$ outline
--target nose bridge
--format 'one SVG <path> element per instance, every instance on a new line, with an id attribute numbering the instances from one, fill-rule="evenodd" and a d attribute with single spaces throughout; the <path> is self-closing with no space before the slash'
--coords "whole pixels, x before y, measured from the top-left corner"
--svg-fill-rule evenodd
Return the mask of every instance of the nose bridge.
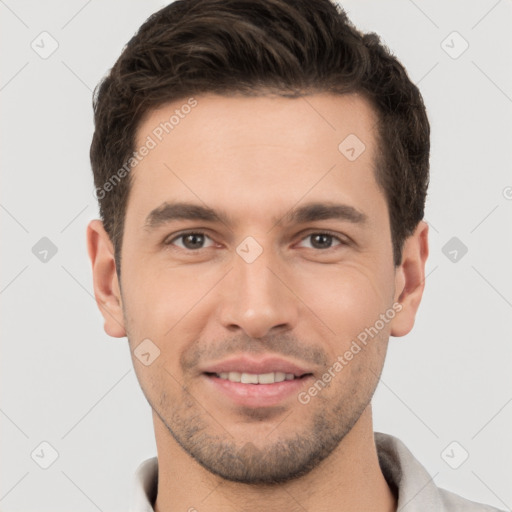
<path id="1" fill-rule="evenodd" d="M 221 320 L 225 327 L 237 326 L 245 330 L 251 337 L 258 338 L 264 336 L 271 328 L 286 326 L 290 328 L 295 324 L 297 317 L 297 305 L 293 295 L 283 283 L 286 279 L 279 277 L 281 267 L 278 254 L 269 247 L 264 249 L 255 239 L 247 238 L 237 248 L 237 254 L 234 254 L 232 270 L 229 274 L 229 279 L 225 284 L 221 308 Z"/>

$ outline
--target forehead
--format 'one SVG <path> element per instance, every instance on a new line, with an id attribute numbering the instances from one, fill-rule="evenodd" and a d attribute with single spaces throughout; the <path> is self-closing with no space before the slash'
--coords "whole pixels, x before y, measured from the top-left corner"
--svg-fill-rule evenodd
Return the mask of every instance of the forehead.
<path id="1" fill-rule="evenodd" d="M 263 96 L 225 96 L 209 94 L 181 99 L 147 112 L 137 130 L 136 139 L 136 147 L 142 146 L 149 135 L 159 145 L 172 143 L 208 147 L 209 142 L 215 145 L 222 139 L 225 143 L 230 142 L 234 147 L 237 143 L 291 146 L 303 146 L 306 138 L 313 144 L 320 139 L 336 143 L 343 135 L 353 134 L 364 140 L 365 144 L 373 145 L 374 129 L 377 119 L 374 109 L 362 95 L 356 93 L 340 95 L 323 93 L 295 98 L 288 98 L 273 95 Z M 311 149 L 304 145 L 304 150 Z"/>
<path id="2" fill-rule="evenodd" d="M 164 202 L 184 200 L 210 206 L 230 206 L 242 215 L 274 217 L 282 215 L 282 207 L 289 206 L 306 198 L 310 201 L 324 200 L 333 203 L 345 199 L 350 203 L 379 192 L 375 181 L 376 117 L 371 105 L 361 96 L 354 94 L 340 95 L 317 94 L 294 99 L 269 96 L 258 97 L 203 95 L 174 102 L 148 113 L 137 130 L 136 150 L 145 146 L 151 148 L 132 171 L 132 189 L 128 200 L 142 216 Z"/>

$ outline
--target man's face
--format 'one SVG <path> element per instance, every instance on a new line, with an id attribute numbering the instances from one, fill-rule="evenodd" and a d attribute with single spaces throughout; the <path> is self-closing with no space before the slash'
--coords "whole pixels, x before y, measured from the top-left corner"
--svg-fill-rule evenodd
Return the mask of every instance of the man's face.
<path id="1" fill-rule="evenodd" d="M 368 407 L 382 369 L 398 294 L 386 200 L 375 179 L 376 143 L 376 116 L 367 102 L 357 95 L 336 96 L 324 94 L 297 99 L 197 96 L 197 105 L 158 141 L 154 130 L 173 115 L 187 100 L 165 106 L 147 116 L 137 130 L 137 149 L 151 137 L 158 143 L 132 172 L 134 179 L 127 206 L 123 243 L 121 280 L 123 320 L 132 352 L 146 338 L 159 348 L 160 354 L 148 367 L 133 355 L 134 367 L 144 393 L 159 420 L 182 448 L 210 471 L 230 480 L 257 483 L 283 481 L 308 472 L 336 448 Z M 214 210 L 223 219 L 175 218 L 162 205 L 184 203 Z M 279 370 L 294 375 L 294 379 L 272 384 L 237 383 L 225 378 L 237 379 L 237 373 L 266 375 L 271 381 Z M 321 215 L 321 208 L 307 210 L 310 205 L 340 206 L 337 216 Z M 330 369 L 331 381 L 310 390 Z M 353 358 L 343 356 L 352 348 Z M 366 346 L 360 341 L 366 331 Z M 301 208 L 304 215 L 293 217 Z"/>

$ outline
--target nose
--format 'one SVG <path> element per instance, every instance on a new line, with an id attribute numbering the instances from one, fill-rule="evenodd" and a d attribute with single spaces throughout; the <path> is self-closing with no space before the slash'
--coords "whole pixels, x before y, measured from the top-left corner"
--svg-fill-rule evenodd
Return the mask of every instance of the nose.
<path id="1" fill-rule="evenodd" d="M 233 268 L 223 282 L 219 306 L 220 321 L 224 327 L 231 331 L 241 329 L 249 336 L 256 339 L 266 336 L 273 330 L 290 330 L 294 328 L 298 319 L 300 302 L 294 294 L 289 283 L 288 272 L 283 271 L 283 264 L 278 261 L 278 257 L 273 255 L 270 250 L 265 250 L 256 260 L 249 263 L 237 254 L 234 255 Z"/>

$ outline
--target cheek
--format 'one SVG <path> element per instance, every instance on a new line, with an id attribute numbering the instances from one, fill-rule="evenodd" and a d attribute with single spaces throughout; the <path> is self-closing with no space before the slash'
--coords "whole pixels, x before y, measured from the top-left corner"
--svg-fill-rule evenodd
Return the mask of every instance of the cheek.
<path id="1" fill-rule="evenodd" d="M 200 269 L 194 266 L 187 266 L 153 270 L 156 266 L 147 261 L 141 261 L 131 268 L 127 265 L 125 269 L 130 278 L 123 292 L 123 300 L 125 308 L 128 335 L 132 352 L 142 340 L 148 338 L 156 344 L 160 351 L 157 362 L 174 374 L 178 369 L 179 354 L 191 343 L 198 339 L 202 329 L 213 312 L 216 303 L 212 302 L 216 287 L 225 270 L 205 266 Z"/>
<path id="2" fill-rule="evenodd" d="M 321 270 L 302 271 L 298 282 L 302 291 L 298 294 L 304 298 L 311 311 L 327 324 L 336 333 L 335 338 L 341 338 L 345 341 L 358 335 L 360 331 L 372 325 L 379 319 L 379 315 L 387 310 L 391 306 L 389 297 L 392 297 L 392 276 L 384 271 L 378 272 L 370 267 L 357 264 L 348 264 L 341 266 L 326 266 Z"/>
<path id="3" fill-rule="evenodd" d="M 353 266 L 337 269 L 333 272 L 317 273 L 314 279 L 303 277 L 304 283 L 310 291 L 311 301 L 305 301 L 316 315 L 333 331 L 326 338 L 318 339 L 318 332 L 314 338 L 326 352 L 328 362 L 326 370 L 330 375 L 334 374 L 330 394 L 323 395 L 328 403 L 329 397 L 341 396 L 359 403 L 366 403 L 376 386 L 384 362 L 389 336 L 390 323 L 395 313 L 390 298 L 389 278 L 383 275 L 376 275 L 365 267 Z M 311 334 L 315 335 L 314 327 Z"/>

